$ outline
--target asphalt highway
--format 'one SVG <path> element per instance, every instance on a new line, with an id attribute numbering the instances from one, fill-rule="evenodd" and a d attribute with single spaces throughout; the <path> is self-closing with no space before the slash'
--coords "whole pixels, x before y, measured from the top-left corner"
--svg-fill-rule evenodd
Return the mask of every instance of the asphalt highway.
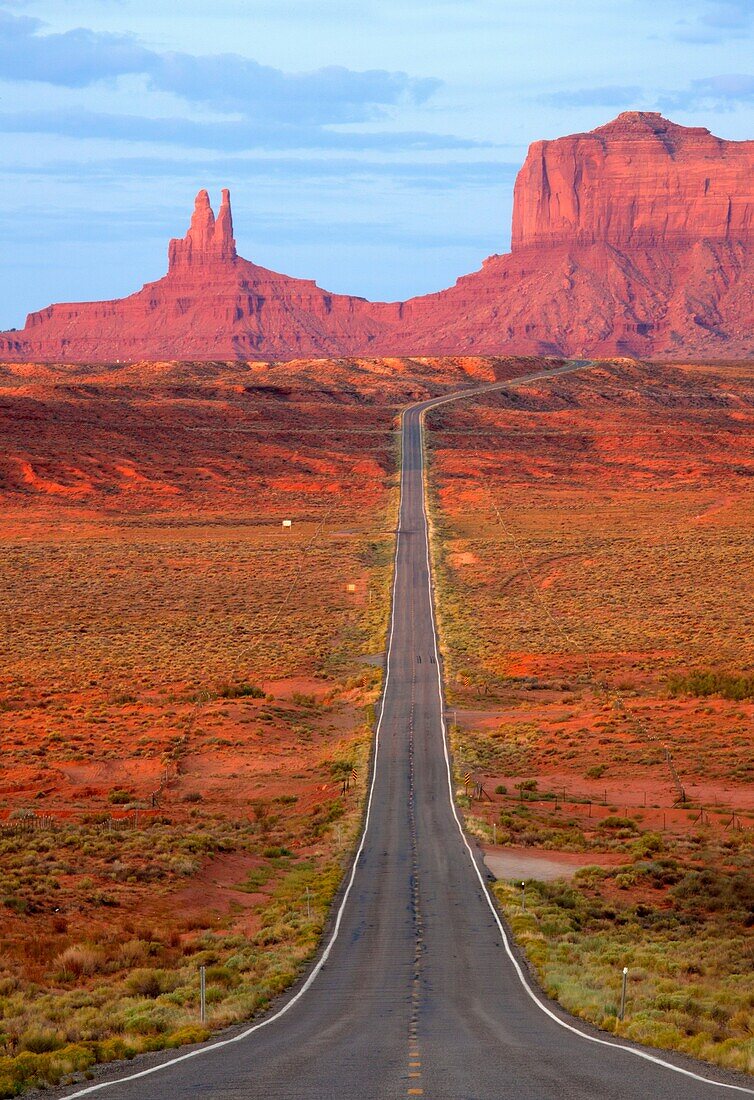
<path id="1" fill-rule="evenodd" d="M 386 681 L 377 734 L 365 830 L 335 918 L 315 967 L 282 1006 L 261 1022 L 188 1052 L 168 1052 L 106 1071 L 92 1083 L 55 1093 L 69 1098 L 99 1093 L 110 1100 L 389 1100 L 420 1095 L 429 1100 L 708 1100 L 726 1095 L 754 1095 L 747 1083 L 697 1063 L 637 1047 L 627 1047 L 573 1020 L 535 991 L 509 944 L 490 898 L 479 857 L 464 835 L 453 802 L 443 714 L 441 673 L 433 608 L 423 481 L 422 420 L 424 411 L 448 397 L 411 406 L 403 415 L 402 491 Z"/>

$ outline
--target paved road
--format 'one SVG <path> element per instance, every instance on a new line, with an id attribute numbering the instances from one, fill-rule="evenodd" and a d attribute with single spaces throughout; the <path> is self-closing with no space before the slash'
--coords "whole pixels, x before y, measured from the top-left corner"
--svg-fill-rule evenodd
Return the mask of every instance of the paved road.
<path id="1" fill-rule="evenodd" d="M 336 928 L 318 967 L 279 1015 L 221 1044 L 207 1044 L 192 1056 L 161 1055 L 161 1064 L 135 1062 L 117 1078 L 59 1094 L 71 1097 L 98 1092 L 109 1100 L 248 1100 L 391 1100 L 414 1095 L 439 1100 L 706 1100 L 733 1092 L 649 1061 L 608 1041 L 584 1038 L 569 1019 L 532 995 L 506 946 L 503 931 L 491 906 L 480 863 L 463 837 L 451 799 L 428 561 L 427 528 L 423 503 L 422 412 L 436 401 L 410 407 L 403 419 L 402 498 L 387 679 L 377 743 L 367 825 Z M 712 1076 L 710 1070 L 684 1061 L 686 1073 Z"/>

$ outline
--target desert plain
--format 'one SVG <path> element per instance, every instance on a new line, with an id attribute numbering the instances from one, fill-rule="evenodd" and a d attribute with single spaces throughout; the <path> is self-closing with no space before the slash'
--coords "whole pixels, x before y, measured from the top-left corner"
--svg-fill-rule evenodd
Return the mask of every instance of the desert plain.
<path id="1" fill-rule="evenodd" d="M 311 360 L 286 363 L 5 364 L 0 367 L 2 606 L 0 838 L 2 853 L 0 1097 L 86 1075 L 95 1063 L 191 1042 L 261 1011 L 292 982 L 315 950 L 359 831 L 386 641 L 399 474 L 399 410 L 415 399 L 531 372 L 533 359 L 465 358 Z M 566 1008 L 620 1035 L 687 1052 L 734 1069 L 752 1070 L 752 885 L 754 660 L 752 628 L 754 369 L 749 363 L 661 364 L 623 359 L 593 363 L 582 371 L 432 411 L 427 436 L 437 601 L 458 800 L 491 865 L 502 855 L 528 871 L 504 876 L 495 890 L 537 978 Z M 630 967 L 630 1013 L 618 1020 L 620 971 Z M 208 1019 L 198 1019 L 199 966 L 208 974 Z M 549 883 L 530 873 L 534 858 L 563 870 Z"/>

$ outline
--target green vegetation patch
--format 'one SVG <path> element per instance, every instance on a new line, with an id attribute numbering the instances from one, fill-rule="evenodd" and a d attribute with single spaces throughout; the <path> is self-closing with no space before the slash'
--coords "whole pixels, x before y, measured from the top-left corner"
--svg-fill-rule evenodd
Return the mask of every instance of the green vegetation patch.
<path id="1" fill-rule="evenodd" d="M 728 700 L 741 701 L 754 699 L 754 675 L 736 675 L 722 671 L 706 670 L 698 670 L 685 675 L 679 674 L 670 676 L 668 680 L 668 689 L 673 696 L 688 695 L 703 697 L 718 695 Z"/>
<path id="2" fill-rule="evenodd" d="M 526 909 L 522 907 L 519 885 L 498 883 L 494 890 L 518 942 L 525 951 L 544 989 L 570 1012 L 622 1037 L 647 1044 L 680 1051 L 737 1071 L 754 1072 L 754 936 L 754 889 L 750 849 L 732 856 L 730 869 L 687 870 L 674 858 L 637 859 L 627 868 L 588 867 L 578 872 L 573 885 L 563 881 L 526 883 Z M 628 994 L 624 1020 L 618 1019 L 623 967 L 628 967 Z"/>

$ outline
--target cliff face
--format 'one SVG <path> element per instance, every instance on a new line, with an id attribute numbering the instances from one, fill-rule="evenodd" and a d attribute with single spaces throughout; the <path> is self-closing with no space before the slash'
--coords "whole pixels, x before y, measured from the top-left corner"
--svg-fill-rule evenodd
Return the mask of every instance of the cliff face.
<path id="1" fill-rule="evenodd" d="M 715 138 L 707 129 L 681 127 L 653 113 L 629 112 L 595 131 L 532 145 L 515 184 L 511 254 L 490 257 L 479 271 L 458 280 L 454 288 L 405 303 L 403 338 L 410 338 L 413 352 L 514 352 L 579 356 L 624 354 L 644 356 L 717 358 L 754 356 L 754 142 L 730 142 Z"/>
<path id="2" fill-rule="evenodd" d="M 603 243 L 619 248 L 665 245 L 684 248 L 702 239 L 754 242 L 754 142 L 729 142 L 716 138 L 706 129 L 681 127 L 653 113 L 628 112 L 593 132 L 533 144 L 516 182 L 512 238 L 512 251 L 526 248 Z"/>
<path id="3" fill-rule="evenodd" d="M 754 356 L 754 142 L 726 142 L 701 129 L 680 127 L 655 114 L 631 112 L 590 133 L 533 144 L 515 185 L 512 254 L 490 257 L 479 271 L 459 279 L 454 287 L 402 303 L 370 303 L 358 297 L 330 294 L 308 280 L 294 279 L 255 265 L 236 254 L 229 192 L 225 191 L 216 220 L 206 191 L 199 192 L 187 236 L 170 242 L 168 275 L 123 300 L 57 305 L 30 315 L 22 332 L 0 334 L 0 358 L 107 362 L 128 359 L 231 359 L 353 355 L 476 354 L 636 355 L 675 358 L 732 358 Z"/>
<path id="4" fill-rule="evenodd" d="M 531 249 L 489 258 L 481 270 L 459 280 L 454 287 L 433 296 L 416 299 L 403 305 L 404 329 L 396 346 L 402 347 L 408 333 L 413 354 L 495 354 L 562 355 L 580 358 L 619 355 L 681 359 L 751 358 L 754 354 L 754 258 L 751 251 L 739 243 L 702 241 L 688 249 L 640 248 L 627 252 L 603 245 Z"/>

